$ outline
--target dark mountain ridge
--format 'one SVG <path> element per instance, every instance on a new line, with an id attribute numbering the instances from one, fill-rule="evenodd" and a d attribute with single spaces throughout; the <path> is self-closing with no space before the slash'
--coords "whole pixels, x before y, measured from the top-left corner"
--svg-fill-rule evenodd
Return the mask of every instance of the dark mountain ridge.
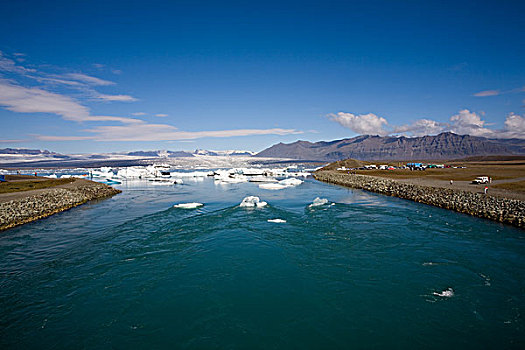
<path id="1" fill-rule="evenodd" d="M 350 158 L 362 160 L 378 160 L 449 159 L 461 158 L 473 156 L 504 155 L 516 155 L 525 154 L 525 140 L 517 139 L 492 139 L 467 135 L 459 135 L 449 132 L 445 132 L 435 136 L 405 137 L 362 135 L 353 138 L 337 140 L 328 142 L 324 141 L 317 142 L 299 141 L 288 144 L 279 143 L 264 150 L 254 156 L 259 157 L 268 157 L 298 159 L 306 160 L 335 161 Z"/>

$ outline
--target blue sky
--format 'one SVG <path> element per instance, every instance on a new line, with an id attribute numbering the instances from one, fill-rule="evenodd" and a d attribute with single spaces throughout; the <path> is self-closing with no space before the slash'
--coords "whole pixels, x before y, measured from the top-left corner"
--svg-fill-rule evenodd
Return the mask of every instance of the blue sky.
<path id="1" fill-rule="evenodd" d="M 525 25 L 525 1 L 486 2 L 436 1 L 296 1 L 200 1 L 112 1 L 59 2 L 5 1 L 0 4 L 0 147 L 43 148 L 65 153 L 122 151 L 144 149 L 192 150 L 196 148 L 261 150 L 278 142 L 331 140 L 365 134 L 421 136 L 445 131 L 491 137 L 525 137 Z"/>

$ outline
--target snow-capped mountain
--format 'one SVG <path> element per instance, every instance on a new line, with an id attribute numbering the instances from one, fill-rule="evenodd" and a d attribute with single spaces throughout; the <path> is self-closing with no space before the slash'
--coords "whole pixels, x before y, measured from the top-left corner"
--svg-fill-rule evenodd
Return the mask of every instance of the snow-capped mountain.
<path id="1" fill-rule="evenodd" d="M 201 156 L 239 156 L 250 157 L 256 154 L 256 152 L 249 151 L 245 150 L 226 150 L 222 151 L 210 150 L 196 149 L 193 153 L 194 155 Z"/>

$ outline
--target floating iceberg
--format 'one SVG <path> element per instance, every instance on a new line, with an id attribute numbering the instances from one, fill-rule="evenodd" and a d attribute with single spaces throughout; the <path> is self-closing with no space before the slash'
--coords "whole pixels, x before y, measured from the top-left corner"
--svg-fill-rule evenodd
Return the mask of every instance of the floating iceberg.
<path id="1" fill-rule="evenodd" d="M 272 190 L 279 190 L 289 187 L 278 183 L 264 183 L 259 185 L 259 188 L 263 189 Z"/>
<path id="2" fill-rule="evenodd" d="M 246 196 L 240 204 L 240 207 L 263 207 L 267 205 L 267 203 L 263 201 L 261 201 L 259 197 L 255 196 L 248 196 L 247 198 Z"/>
<path id="3" fill-rule="evenodd" d="M 173 206 L 174 208 L 187 209 L 194 209 L 203 206 L 203 204 L 201 203 L 192 202 L 190 203 L 183 203 L 177 204 Z"/>
<path id="4" fill-rule="evenodd" d="M 452 288 L 449 287 L 441 292 L 433 292 L 433 295 L 441 297 L 452 297 L 454 296 L 454 292 Z"/>
<path id="5" fill-rule="evenodd" d="M 267 222 L 274 223 L 286 223 L 286 220 L 280 219 L 268 219 Z"/>
<path id="6" fill-rule="evenodd" d="M 275 178 L 262 175 L 255 175 L 257 176 L 252 176 L 249 178 L 249 182 L 261 182 L 266 183 L 273 182 L 277 182 L 277 180 Z"/>
<path id="7" fill-rule="evenodd" d="M 295 178 L 289 178 L 280 181 L 277 183 L 264 183 L 259 185 L 259 188 L 263 189 L 272 190 L 280 190 L 285 188 L 297 186 L 303 183 L 303 181 Z"/>
<path id="8" fill-rule="evenodd" d="M 316 197 L 313 202 L 313 203 L 308 206 L 311 207 L 315 207 L 325 205 L 329 202 L 328 201 L 326 198 L 322 198 Z"/>
<path id="9" fill-rule="evenodd" d="M 187 177 L 202 178 L 213 175 L 213 172 L 195 171 L 193 172 L 173 172 L 171 173 L 171 177 L 179 177 L 179 178 L 183 177 Z"/>
<path id="10" fill-rule="evenodd" d="M 297 186 L 303 183 L 303 181 L 295 178 L 289 178 L 279 181 L 279 184 L 286 186 Z"/>

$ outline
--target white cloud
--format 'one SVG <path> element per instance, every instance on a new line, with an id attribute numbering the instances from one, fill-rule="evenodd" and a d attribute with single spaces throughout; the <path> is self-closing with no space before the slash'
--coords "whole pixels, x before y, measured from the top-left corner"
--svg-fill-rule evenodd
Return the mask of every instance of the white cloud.
<path id="1" fill-rule="evenodd" d="M 429 119 L 419 119 L 412 123 L 390 128 L 391 132 L 385 131 L 382 127 L 388 125 L 387 119 L 372 114 L 362 115 L 357 116 L 353 114 L 340 112 L 336 115 L 330 115 L 331 119 L 346 127 L 360 134 L 377 134 L 381 135 L 394 134 L 402 134 L 408 136 L 420 136 L 436 134 L 443 132 L 451 132 L 462 135 L 466 134 L 474 136 L 479 136 L 491 138 L 516 138 L 525 139 L 525 117 L 512 113 L 507 116 L 505 120 L 503 129 L 495 129 L 489 128 L 490 124 L 486 123 L 480 116 L 485 114 L 473 112 L 467 109 L 463 109 L 456 114 L 451 116 L 448 123 L 444 123 Z M 376 132 L 379 129 L 381 133 Z"/>
<path id="2" fill-rule="evenodd" d="M 473 96 L 479 97 L 496 96 L 501 94 L 502 93 L 498 90 L 484 90 L 486 91 L 481 91 L 477 93 L 473 94 Z"/>
<path id="3" fill-rule="evenodd" d="M 91 85 L 104 86 L 111 85 L 115 85 L 115 83 L 110 81 L 105 80 L 95 77 L 90 76 L 85 74 L 77 73 L 68 73 L 57 77 L 67 78 L 73 80 L 82 82 Z"/>
<path id="4" fill-rule="evenodd" d="M 89 140 L 93 140 L 96 138 L 92 136 L 59 136 L 39 135 L 35 135 L 35 136 L 38 140 L 45 141 L 74 141 Z"/>
<path id="5" fill-rule="evenodd" d="M 277 128 L 271 129 L 246 129 L 190 132 L 186 131 L 180 131 L 175 127 L 171 125 L 161 124 L 148 124 L 139 120 L 140 126 L 132 125 L 108 126 L 99 126 L 91 129 L 83 130 L 86 132 L 94 133 L 94 136 L 64 136 L 36 135 L 37 139 L 45 141 L 63 141 L 84 140 L 107 141 L 132 141 L 136 142 L 145 141 L 178 141 L 191 140 L 208 137 L 214 137 L 218 138 L 240 136 L 269 135 L 278 135 L 299 134 L 303 132 L 292 129 L 281 129 Z"/>
<path id="6" fill-rule="evenodd" d="M 0 139 L 0 143 L 19 143 L 27 141 L 28 140 L 18 139 Z"/>
<path id="7" fill-rule="evenodd" d="M 525 87 L 518 87 L 520 88 L 516 88 L 508 90 L 503 91 L 497 90 L 486 90 L 478 92 L 473 94 L 473 96 L 478 97 L 499 96 L 497 95 L 510 94 L 524 92 L 525 92 Z"/>
<path id="8" fill-rule="evenodd" d="M 158 113 L 160 114 L 155 114 L 156 117 L 167 117 L 168 115 L 169 114 Z"/>
<path id="9" fill-rule="evenodd" d="M 28 88 L 16 85 L 6 80 L 0 80 L 0 105 L 11 111 L 25 113 L 49 113 L 59 115 L 68 120 L 81 121 L 89 119 L 90 114 L 88 109 L 70 97 L 57 94 L 38 88 Z"/>
<path id="10" fill-rule="evenodd" d="M 220 138 L 224 137 L 243 136 L 266 135 L 278 135 L 299 134 L 303 132 L 292 129 L 282 129 L 278 128 L 268 129 L 243 129 L 229 130 L 207 131 L 196 131 L 192 132 L 186 131 L 179 131 L 175 126 L 164 124 L 152 124 L 142 123 L 139 128 L 133 125 L 109 126 L 100 126 L 84 131 L 97 134 L 94 139 L 98 141 L 164 141 L 187 140 L 209 137 L 216 137 Z"/>
<path id="11" fill-rule="evenodd" d="M 433 134 L 437 134 L 444 131 L 448 124 L 444 123 L 440 123 L 436 121 L 427 119 L 420 119 L 410 124 L 404 125 L 396 127 L 393 132 L 395 134 L 409 134 L 413 136 L 421 136 Z"/>
<path id="12" fill-rule="evenodd" d="M 383 128 L 388 124 L 386 119 L 378 116 L 372 113 L 361 115 L 357 115 L 350 113 L 338 112 L 340 113 L 328 115 L 334 121 L 345 127 L 350 129 L 355 132 L 360 134 L 375 135 L 385 135 L 389 133 Z"/>
<path id="13" fill-rule="evenodd" d="M 142 116 L 147 114 L 143 112 L 136 112 L 134 113 L 130 113 L 134 116 Z"/>
<path id="14" fill-rule="evenodd" d="M 90 121 L 115 121 L 123 123 L 132 123 L 143 122 L 137 119 L 111 116 L 91 116 L 89 109 L 70 97 L 50 92 L 39 88 L 33 87 L 29 88 L 18 85 L 4 79 L 0 79 L 0 105 L 11 111 L 23 113 L 46 113 L 58 115 L 65 119 L 79 122 Z"/>
<path id="15" fill-rule="evenodd" d="M 138 99 L 128 95 L 113 95 L 103 94 L 99 94 L 95 97 L 97 98 L 106 101 L 112 101 L 127 102 L 131 102 L 138 101 Z"/>
<path id="16" fill-rule="evenodd" d="M 511 138 L 525 138 L 525 117 L 511 113 L 507 117 L 504 123 L 505 129 L 506 137 Z"/>
<path id="17" fill-rule="evenodd" d="M 24 66 L 17 65 L 15 61 L 4 56 L 4 55 L 0 50 L 0 71 L 8 72 L 11 73 L 15 73 L 23 75 L 36 72 L 36 70 L 23 67 Z"/>
<path id="18" fill-rule="evenodd" d="M 468 109 L 463 109 L 465 110 L 460 110 L 458 114 L 454 115 L 450 118 L 451 123 L 450 130 L 451 131 L 457 134 L 466 134 L 476 136 L 481 136 L 488 137 L 493 136 L 494 130 L 485 127 L 485 121 L 481 120 L 480 116 L 474 112 L 469 111 Z"/>

